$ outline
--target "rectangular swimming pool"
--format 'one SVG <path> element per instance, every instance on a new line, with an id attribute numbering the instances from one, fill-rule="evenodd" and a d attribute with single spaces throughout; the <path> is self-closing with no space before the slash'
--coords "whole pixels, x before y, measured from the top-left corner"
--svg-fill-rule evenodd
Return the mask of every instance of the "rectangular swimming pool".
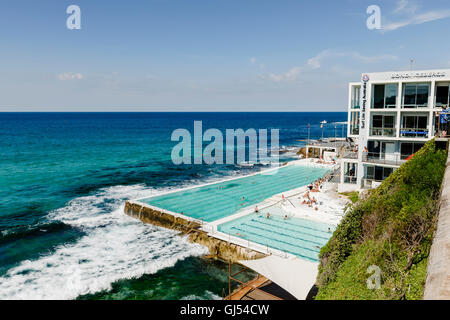
<path id="1" fill-rule="evenodd" d="M 330 170 L 326 168 L 314 167 L 299 165 L 289 165 L 279 168 L 274 174 L 258 174 L 254 175 L 197 187 L 139 200 L 141 202 L 173 212 L 183 214 L 190 217 L 202 220 L 206 222 L 211 222 L 229 216 L 246 207 L 254 205 L 274 195 L 309 184 L 325 174 Z"/>
<path id="2" fill-rule="evenodd" d="M 275 215 L 271 215 L 269 219 L 266 216 L 266 211 L 271 212 L 269 208 L 258 214 L 254 213 L 225 223 L 218 226 L 218 230 L 226 234 L 244 239 L 288 253 L 292 254 L 309 261 L 318 262 L 318 255 L 321 247 L 325 245 L 331 236 L 335 228 L 334 226 L 309 220 L 296 218 L 291 218 L 284 220 L 281 216 Z"/>

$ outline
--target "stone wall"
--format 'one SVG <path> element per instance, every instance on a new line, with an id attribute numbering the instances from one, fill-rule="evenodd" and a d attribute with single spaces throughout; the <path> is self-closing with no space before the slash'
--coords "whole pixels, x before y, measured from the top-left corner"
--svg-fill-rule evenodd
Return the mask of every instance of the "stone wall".
<path id="1" fill-rule="evenodd" d="M 433 241 L 428 262 L 427 271 L 427 276 L 424 294 L 424 299 L 429 300 L 450 300 L 450 151 L 447 160 L 447 165 L 442 186 L 440 209 L 437 228 Z"/>

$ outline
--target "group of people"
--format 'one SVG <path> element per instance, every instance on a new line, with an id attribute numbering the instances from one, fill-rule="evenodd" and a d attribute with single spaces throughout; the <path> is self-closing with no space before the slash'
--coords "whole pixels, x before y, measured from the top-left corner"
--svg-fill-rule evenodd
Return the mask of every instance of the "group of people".
<path id="1" fill-rule="evenodd" d="M 303 204 L 307 205 L 312 208 L 314 204 L 317 205 L 319 204 L 318 203 L 317 199 L 313 196 L 312 198 L 310 195 L 310 191 L 307 191 L 303 196 L 304 199 L 302 203 Z M 316 206 L 315 209 L 317 212 L 318 208 L 318 207 Z"/>
<path id="2" fill-rule="evenodd" d="M 315 162 L 319 164 L 324 164 L 335 165 L 337 160 L 337 158 L 335 157 L 332 158 L 331 161 L 328 162 L 326 161 L 321 157 Z"/>
<path id="3" fill-rule="evenodd" d="M 308 195 L 309 193 L 310 192 L 320 192 L 321 187 L 322 189 L 322 184 L 325 180 L 323 178 L 319 178 L 319 179 L 309 185 L 308 186 L 308 190 L 309 188 Z"/>

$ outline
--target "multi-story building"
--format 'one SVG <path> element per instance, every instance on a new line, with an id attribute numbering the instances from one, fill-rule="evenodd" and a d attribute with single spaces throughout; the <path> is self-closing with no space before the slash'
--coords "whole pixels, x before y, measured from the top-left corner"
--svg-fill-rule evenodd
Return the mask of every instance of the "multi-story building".
<path id="1" fill-rule="evenodd" d="M 422 147 L 426 141 L 441 134 L 440 114 L 443 106 L 449 107 L 450 77 L 450 69 L 438 70 L 370 73 L 362 75 L 361 82 L 349 83 L 348 118 L 348 130 L 347 135 L 355 141 L 354 151 L 346 152 L 341 160 L 341 174 L 339 187 L 340 191 L 377 187 L 391 173 Z"/>

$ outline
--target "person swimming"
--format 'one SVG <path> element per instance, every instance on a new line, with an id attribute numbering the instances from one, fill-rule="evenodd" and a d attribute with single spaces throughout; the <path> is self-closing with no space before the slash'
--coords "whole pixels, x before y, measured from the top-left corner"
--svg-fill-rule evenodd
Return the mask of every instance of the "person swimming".
<path id="1" fill-rule="evenodd" d="M 268 211 L 266 217 L 268 219 L 270 219 L 270 213 Z"/>

